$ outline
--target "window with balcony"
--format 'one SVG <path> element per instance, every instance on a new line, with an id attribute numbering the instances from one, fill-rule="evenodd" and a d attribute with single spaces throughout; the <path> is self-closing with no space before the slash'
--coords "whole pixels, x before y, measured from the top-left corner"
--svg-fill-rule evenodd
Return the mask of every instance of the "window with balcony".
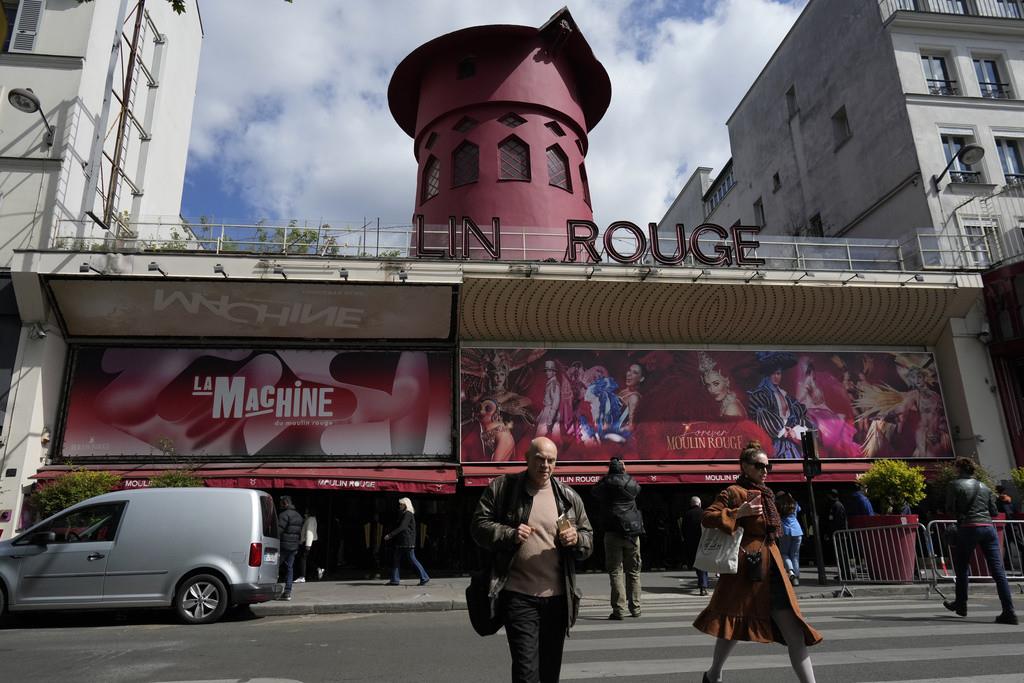
<path id="1" fill-rule="evenodd" d="M 572 187 L 569 169 L 568 158 L 558 145 L 554 145 L 546 149 L 549 184 L 567 191 L 572 192 Z"/>
<path id="2" fill-rule="evenodd" d="M 1011 96 L 1009 83 L 1003 81 L 1001 77 L 1001 70 L 997 60 L 988 58 L 975 58 L 973 61 L 982 97 L 992 99 L 1009 99 Z"/>
<path id="3" fill-rule="evenodd" d="M 438 195 L 440 183 L 440 162 L 438 158 L 430 156 L 424 165 L 421 182 L 421 203 L 424 203 L 430 199 Z"/>
<path id="4" fill-rule="evenodd" d="M 479 146 L 464 140 L 454 151 L 452 155 L 452 187 L 477 182 L 479 175 Z"/>
<path id="5" fill-rule="evenodd" d="M 525 142 L 513 134 L 499 144 L 499 179 L 506 180 L 530 181 L 530 166 L 529 147 Z"/>
<path id="6" fill-rule="evenodd" d="M 922 54 L 921 59 L 929 94 L 950 96 L 961 95 L 956 80 L 950 77 L 945 56 Z"/>
<path id="7" fill-rule="evenodd" d="M 553 121 L 548 121 L 545 125 L 548 129 L 552 131 L 556 136 L 561 137 L 566 135 L 563 129 L 558 123 Z"/>
<path id="8" fill-rule="evenodd" d="M 1010 138 L 996 138 L 995 141 L 1006 185 L 1015 185 L 1024 186 L 1024 165 L 1022 159 L 1019 140 Z"/>
<path id="9" fill-rule="evenodd" d="M 947 164 L 951 162 L 949 173 L 950 181 L 956 183 L 982 183 L 981 172 L 973 170 L 971 166 L 966 165 L 956 156 L 961 148 L 974 140 L 969 140 L 964 136 L 943 134 L 941 140 Z"/>
<path id="10" fill-rule="evenodd" d="M 502 124 L 510 128 L 514 128 L 526 123 L 525 119 L 513 112 L 509 112 L 497 120 Z"/>

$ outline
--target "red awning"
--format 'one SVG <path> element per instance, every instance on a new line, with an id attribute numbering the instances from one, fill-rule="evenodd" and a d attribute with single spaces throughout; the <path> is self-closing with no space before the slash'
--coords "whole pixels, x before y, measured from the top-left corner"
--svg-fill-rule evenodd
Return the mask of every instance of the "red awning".
<path id="1" fill-rule="evenodd" d="M 719 463 L 696 463 L 626 462 L 627 471 L 641 484 L 722 484 L 731 482 L 739 475 L 737 462 Z M 486 486 L 492 479 L 503 474 L 523 469 L 523 463 L 510 463 L 506 465 L 496 465 L 492 463 L 463 464 L 463 480 L 466 486 Z M 575 486 L 595 484 L 608 470 L 607 465 L 558 464 L 555 474 L 559 480 L 569 485 Z M 822 461 L 822 475 L 814 479 L 819 482 L 852 482 L 870 466 L 870 461 L 858 460 L 854 461 Z M 804 482 L 801 461 L 784 462 L 774 461 L 769 483 L 781 483 Z"/>
<path id="2" fill-rule="evenodd" d="M 212 468 L 202 466 L 193 470 L 208 486 L 238 488 L 352 490 L 363 491 L 388 491 L 414 493 L 454 494 L 456 488 L 457 470 L 454 466 L 425 468 L 375 467 L 266 467 Z M 150 466 L 129 468 L 108 466 L 95 466 L 88 469 L 112 472 L 122 478 L 120 489 L 147 488 L 150 478 L 169 470 Z M 41 469 L 31 478 L 42 481 L 52 479 L 72 469 L 66 466 L 51 466 Z"/>

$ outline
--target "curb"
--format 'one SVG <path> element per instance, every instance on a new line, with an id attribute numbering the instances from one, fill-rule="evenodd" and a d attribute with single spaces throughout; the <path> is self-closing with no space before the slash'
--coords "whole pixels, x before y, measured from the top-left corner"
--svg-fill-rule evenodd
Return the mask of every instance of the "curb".
<path id="1" fill-rule="evenodd" d="M 432 600 L 417 602 L 373 602 L 357 603 L 283 604 L 279 601 L 251 605 L 252 611 L 259 616 L 285 616 L 308 615 L 383 613 L 437 612 L 466 610 L 465 600 Z"/>

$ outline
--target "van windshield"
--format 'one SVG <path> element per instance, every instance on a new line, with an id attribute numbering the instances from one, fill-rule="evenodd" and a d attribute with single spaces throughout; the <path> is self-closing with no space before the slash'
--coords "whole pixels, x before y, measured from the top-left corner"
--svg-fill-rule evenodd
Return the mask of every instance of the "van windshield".
<path id="1" fill-rule="evenodd" d="M 262 519 L 262 532 L 265 537 L 278 538 L 279 535 L 278 528 L 277 516 L 273 500 L 269 495 L 262 495 L 260 500 Z"/>

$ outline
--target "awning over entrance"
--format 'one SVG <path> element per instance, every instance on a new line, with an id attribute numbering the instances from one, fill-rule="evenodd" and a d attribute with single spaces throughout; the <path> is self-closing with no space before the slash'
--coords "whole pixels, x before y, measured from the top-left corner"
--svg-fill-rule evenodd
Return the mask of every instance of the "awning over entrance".
<path id="1" fill-rule="evenodd" d="M 453 494 L 456 488 L 457 470 L 454 465 L 427 468 L 369 467 L 270 467 L 264 466 L 231 468 L 202 466 L 193 470 L 208 486 L 238 488 L 347 490 L 377 492 L 396 492 L 430 494 Z M 171 469 L 149 466 L 128 467 L 108 466 L 93 466 L 88 469 L 107 471 L 117 474 L 122 478 L 120 489 L 147 488 L 150 478 Z M 31 478 L 41 481 L 50 480 L 73 469 L 68 466 L 49 466 L 40 470 Z"/>
<path id="2" fill-rule="evenodd" d="M 625 468 L 641 485 L 654 484 L 726 484 L 731 482 L 739 475 L 737 462 L 719 463 L 627 463 Z M 590 465 L 566 464 L 557 466 L 555 474 L 560 481 L 572 486 L 585 486 L 594 484 L 609 471 L 606 464 Z M 846 461 L 822 462 L 822 475 L 815 478 L 815 482 L 852 482 L 870 466 L 870 461 Z M 506 473 L 520 471 L 524 467 L 519 463 L 501 466 L 489 464 L 463 464 L 463 479 L 466 486 L 486 486 L 494 478 Z M 804 482 L 801 461 L 782 462 L 774 461 L 768 484 Z"/>

